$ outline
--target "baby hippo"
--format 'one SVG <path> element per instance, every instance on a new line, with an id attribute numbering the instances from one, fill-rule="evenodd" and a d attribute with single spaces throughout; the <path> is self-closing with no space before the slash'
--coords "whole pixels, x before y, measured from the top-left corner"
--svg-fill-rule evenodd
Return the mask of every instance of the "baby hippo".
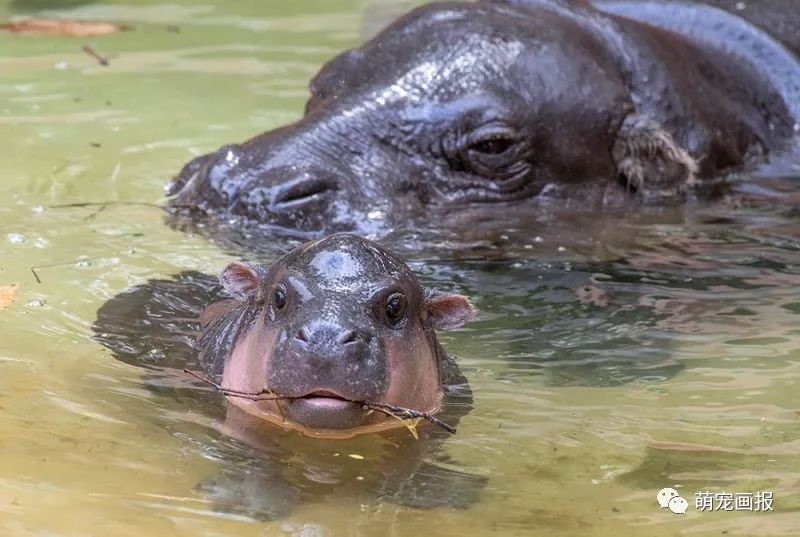
<path id="1" fill-rule="evenodd" d="M 461 295 L 423 289 L 414 273 L 397 257 L 370 241 L 351 234 L 337 234 L 300 246 L 270 266 L 231 263 L 218 276 L 223 287 L 232 298 L 212 304 L 201 313 L 202 332 L 197 342 L 202 370 L 215 380 L 230 402 L 252 416 L 317 437 L 347 437 L 404 426 L 404 422 L 375 409 L 399 407 L 430 416 L 438 411 L 456 366 L 437 341 L 435 330 L 451 330 L 472 320 L 476 312 L 468 299 Z"/>

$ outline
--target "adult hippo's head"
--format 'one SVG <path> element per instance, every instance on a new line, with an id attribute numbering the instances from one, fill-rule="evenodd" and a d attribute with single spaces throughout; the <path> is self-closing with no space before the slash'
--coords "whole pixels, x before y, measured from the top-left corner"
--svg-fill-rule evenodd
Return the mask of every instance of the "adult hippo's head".
<path id="1" fill-rule="evenodd" d="M 170 208 L 175 213 L 215 215 L 234 222 L 253 222 L 312 234 L 337 230 L 373 231 L 422 217 L 439 220 L 430 214 L 455 215 L 467 207 L 498 207 L 538 197 L 618 204 L 634 192 L 648 200 L 680 196 L 699 173 L 704 175 L 741 164 L 744 153 L 755 153 L 770 132 L 766 125 L 781 112 L 753 115 L 753 72 L 732 73 L 731 61 L 700 50 L 691 41 L 625 17 L 604 13 L 582 0 L 487 0 L 474 3 L 449 2 L 426 5 L 405 15 L 362 46 L 336 56 L 313 78 L 305 115 L 299 121 L 190 161 L 172 182 Z"/>
<path id="2" fill-rule="evenodd" d="M 189 162 L 170 186 L 172 210 L 219 215 L 310 232 L 361 229 L 370 222 L 410 218 L 423 207 L 497 203 L 532 198 L 550 184 L 614 176 L 610 138 L 627 111 L 628 95 L 614 59 L 601 47 L 599 36 L 554 11 L 545 10 L 535 16 L 506 3 L 443 3 L 424 6 L 401 18 L 363 46 L 336 56 L 312 79 L 305 116 L 297 122 L 263 134 L 239 145 L 230 145 Z"/>
<path id="3" fill-rule="evenodd" d="M 469 321 L 475 313 L 469 301 L 461 295 L 423 290 L 414 274 L 403 262 L 370 241 L 348 234 L 337 234 L 299 247 L 270 266 L 234 263 L 225 268 L 219 278 L 233 300 L 218 302 L 205 310 L 199 345 L 204 372 L 219 380 L 230 401 L 253 416 L 316 436 L 347 436 L 399 426 L 402 422 L 379 412 L 369 412 L 377 405 L 390 405 L 432 414 L 439 409 L 449 374 L 449 358 L 438 343 L 433 329 L 452 329 Z"/>

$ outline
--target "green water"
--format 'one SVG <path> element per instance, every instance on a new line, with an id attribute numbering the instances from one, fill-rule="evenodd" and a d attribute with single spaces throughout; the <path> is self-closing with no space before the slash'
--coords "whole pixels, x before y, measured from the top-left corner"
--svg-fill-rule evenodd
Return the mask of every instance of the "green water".
<path id="1" fill-rule="evenodd" d="M 536 230 L 497 237 L 479 254 L 446 255 L 444 245 L 404 249 L 427 285 L 455 288 L 472 296 L 481 313 L 477 322 L 441 339 L 458 358 L 475 394 L 475 407 L 444 447 L 452 468 L 487 478 L 476 503 L 467 508 L 415 509 L 358 493 L 349 471 L 327 492 L 271 522 L 224 514 L 196 486 L 233 464 L 209 455 L 218 443 L 209 417 L 182 401 L 145 388 L 141 369 L 118 362 L 89 336 L 96 311 L 109 298 L 131 286 L 188 269 L 213 273 L 235 256 L 202 238 L 174 231 L 162 222 L 163 184 L 189 157 L 292 120 L 302 112 L 308 78 L 336 51 L 356 44 L 371 23 L 359 2 L 183 2 L 14 2 L 0 5 L 0 19 L 31 13 L 123 22 L 134 29 L 118 35 L 86 39 L 0 35 L 0 285 L 20 284 L 17 302 L 0 313 L 0 536 L 235 535 L 537 535 L 623 536 L 800 535 L 800 216 L 789 202 L 735 209 L 729 207 L 649 212 L 643 215 L 573 216 L 543 220 Z M 773 492 L 774 512 L 697 512 L 694 492 Z M 656 492 L 665 486 L 677 486 L 691 504 L 685 517 L 657 509 Z M 104 68 L 79 49 L 87 42 L 112 59 Z M 296 475 L 313 475 L 312 461 L 296 459 Z M 363 464 L 365 473 L 374 462 L 369 456 L 347 464 Z M 370 18 L 383 16 L 381 5 L 365 10 Z M 398 245 L 416 245 L 416 237 L 399 237 Z M 113 202 L 120 204 L 72 206 L 79 202 Z M 772 188 L 797 188 L 789 179 Z M 272 258 L 290 245 L 276 243 Z"/>

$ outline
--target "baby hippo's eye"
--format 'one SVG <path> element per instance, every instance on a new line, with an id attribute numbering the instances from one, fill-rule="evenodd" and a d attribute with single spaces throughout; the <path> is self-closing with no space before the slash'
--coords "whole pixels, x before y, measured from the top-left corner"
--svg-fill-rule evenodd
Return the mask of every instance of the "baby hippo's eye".
<path id="1" fill-rule="evenodd" d="M 273 297 L 273 303 L 276 309 L 283 309 L 286 304 L 286 294 L 284 289 L 279 287 L 275 289 Z"/>
<path id="2" fill-rule="evenodd" d="M 390 324 L 393 325 L 397 324 L 405 316 L 407 302 L 405 296 L 400 293 L 394 293 L 387 298 L 385 310 L 386 310 L 386 316 Z"/>

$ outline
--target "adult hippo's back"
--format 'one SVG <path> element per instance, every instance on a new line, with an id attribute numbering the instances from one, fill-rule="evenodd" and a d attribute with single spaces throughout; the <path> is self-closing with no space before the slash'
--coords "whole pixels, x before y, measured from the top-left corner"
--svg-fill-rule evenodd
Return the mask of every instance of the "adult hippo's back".
<path id="1" fill-rule="evenodd" d="M 794 155 L 800 124 L 800 13 L 794 0 L 682 2 L 632 1 L 487 0 L 474 3 L 449 2 L 423 6 L 403 16 L 361 47 L 337 55 L 312 79 L 305 116 L 296 122 L 190 161 L 170 185 L 170 211 L 267 225 L 304 232 L 356 229 L 373 231 L 416 219 L 457 214 L 476 207 L 506 212 L 535 200 L 566 200 L 583 205 L 621 205 L 637 199 L 652 202 L 680 199 L 730 172 L 755 167 L 769 157 Z"/>

